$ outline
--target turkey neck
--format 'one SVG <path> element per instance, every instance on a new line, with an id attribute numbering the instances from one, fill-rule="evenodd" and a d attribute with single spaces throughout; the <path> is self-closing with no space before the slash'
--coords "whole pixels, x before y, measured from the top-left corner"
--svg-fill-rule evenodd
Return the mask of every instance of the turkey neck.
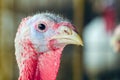
<path id="1" fill-rule="evenodd" d="M 56 80 L 56 77 L 59 69 L 61 56 L 62 52 L 63 49 L 52 50 L 45 53 L 39 53 L 35 51 L 32 47 L 29 47 L 31 46 L 30 43 L 28 47 L 25 47 L 23 51 L 21 52 L 24 52 L 22 56 L 25 58 L 21 60 L 21 63 L 19 69 L 20 67 L 20 73 L 19 80 Z"/>
<path id="2" fill-rule="evenodd" d="M 38 62 L 39 74 L 40 72 L 39 76 L 40 74 L 40 80 L 56 80 L 56 77 L 59 69 L 61 56 L 62 50 L 63 49 L 57 49 L 59 50 L 54 50 L 41 54 L 38 59 L 39 59 Z"/>

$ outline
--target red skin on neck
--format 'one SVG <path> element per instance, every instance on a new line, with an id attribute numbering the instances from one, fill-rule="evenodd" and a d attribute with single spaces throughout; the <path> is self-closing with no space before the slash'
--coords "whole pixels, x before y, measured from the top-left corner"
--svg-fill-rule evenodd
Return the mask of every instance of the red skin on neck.
<path id="1" fill-rule="evenodd" d="M 50 43 L 51 46 L 48 47 L 52 50 L 44 53 L 42 53 L 36 52 L 34 48 L 33 47 L 32 43 L 29 40 L 31 39 L 27 38 L 25 39 L 27 40 L 23 40 L 23 43 L 21 40 L 17 40 L 19 41 L 18 43 L 20 44 L 17 44 L 22 46 L 22 50 L 18 50 L 21 52 L 17 53 L 16 54 L 17 58 L 20 58 L 16 60 L 19 60 L 17 61 L 19 65 L 20 74 L 19 76 L 19 80 L 56 80 L 56 78 L 59 68 L 60 64 L 60 60 L 63 48 L 59 49 L 53 49 L 52 43 Z M 22 31 L 21 29 L 25 24 L 26 21 L 32 17 L 26 17 L 28 18 L 24 18 L 22 21 L 18 30 L 18 34 L 20 34 L 20 31 Z M 29 33 L 29 32 L 25 35 L 23 36 L 28 37 Z M 67 25 L 68 25 L 68 23 L 62 23 L 60 24 Z M 54 28 L 56 28 L 59 26 L 57 25 L 56 24 Z M 70 23 L 69 25 L 71 26 Z M 19 57 L 18 55 L 19 53 Z"/>
<path id="2" fill-rule="evenodd" d="M 38 53 L 32 48 L 32 44 L 28 43 L 30 44 L 27 44 L 27 48 L 25 44 L 24 47 L 25 45 L 24 51 L 21 51 L 25 53 L 22 54 L 22 57 L 26 58 L 21 61 L 20 73 L 19 80 L 56 80 L 56 78 L 58 71 L 60 63 L 61 54 L 63 49 L 58 49 L 49 51 L 45 53 Z"/>
<path id="3" fill-rule="evenodd" d="M 57 50 L 55 51 L 51 51 L 47 53 L 43 53 L 43 54 L 39 56 L 39 68 L 41 80 L 56 80 L 56 78 L 60 64 L 60 61 L 62 50 Z"/>

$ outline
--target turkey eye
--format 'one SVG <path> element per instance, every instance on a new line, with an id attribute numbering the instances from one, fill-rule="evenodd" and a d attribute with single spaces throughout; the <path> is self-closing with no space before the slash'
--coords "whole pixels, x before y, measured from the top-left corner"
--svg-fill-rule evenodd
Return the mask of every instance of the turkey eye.
<path id="1" fill-rule="evenodd" d="M 45 30 L 46 26 L 43 24 L 38 24 L 38 29 L 43 30 Z"/>

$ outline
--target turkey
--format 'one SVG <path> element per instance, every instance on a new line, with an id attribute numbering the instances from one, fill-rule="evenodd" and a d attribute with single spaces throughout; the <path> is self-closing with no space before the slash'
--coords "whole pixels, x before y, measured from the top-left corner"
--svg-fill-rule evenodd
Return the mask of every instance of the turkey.
<path id="1" fill-rule="evenodd" d="M 69 20 L 63 18 L 58 15 L 50 13 L 41 13 L 22 19 L 22 21 L 19 26 L 18 30 L 16 34 L 15 43 L 15 51 L 16 59 L 18 64 L 19 70 L 19 80 L 55 80 L 59 69 L 61 56 L 62 54 L 63 49 L 66 45 L 71 44 L 79 45 L 83 45 L 82 42 L 81 38 L 78 35 L 75 28 L 69 21 Z"/>
<path id="2" fill-rule="evenodd" d="M 120 54 L 115 54 L 111 45 L 111 39 L 113 30 L 116 23 L 116 18 L 115 16 L 116 14 L 114 6 L 115 5 L 114 2 L 116 0 L 91 0 L 95 2 L 92 3 L 93 6 L 92 7 L 94 11 L 98 16 L 93 19 L 85 28 L 83 32 L 84 47 L 84 52 L 83 56 L 84 58 L 84 65 L 86 73 L 88 76 L 90 80 L 120 80 L 120 63 L 119 65 L 120 59 Z"/>

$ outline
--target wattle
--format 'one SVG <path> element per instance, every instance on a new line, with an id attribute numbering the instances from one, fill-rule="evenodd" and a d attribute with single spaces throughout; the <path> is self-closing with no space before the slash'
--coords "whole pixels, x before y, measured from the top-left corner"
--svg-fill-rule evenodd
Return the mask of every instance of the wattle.
<path id="1" fill-rule="evenodd" d="M 62 51 L 62 49 L 57 49 L 59 50 L 52 51 L 46 52 L 48 53 L 43 53 L 43 54 L 39 56 L 39 60 L 38 64 L 39 68 L 39 74 L 41 79 L 39 80 L 56 80 L 56 78 L 59 68 L 60 64 L 60 60 Z"/>

